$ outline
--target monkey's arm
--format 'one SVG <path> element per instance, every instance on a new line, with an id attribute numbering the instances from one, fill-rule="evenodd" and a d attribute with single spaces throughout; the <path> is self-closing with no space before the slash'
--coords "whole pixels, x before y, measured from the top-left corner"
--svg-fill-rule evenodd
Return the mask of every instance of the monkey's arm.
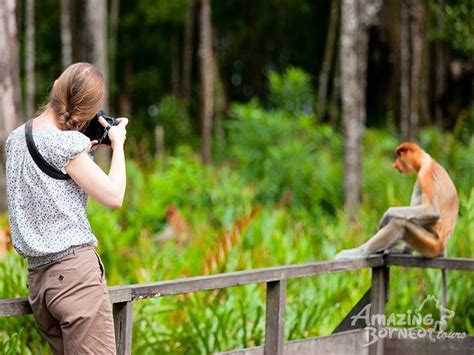
<path id="1" fill-rule="evenodd" d="M 386 211 L 379 224 L 379 229 L 382 228 L 389 223 L 391 219 L 396 218 L 413 221 L 423 224 L 427 224 L 435 222 L 440 218 L 440 216 L 437 210 L 434 206 L 426 205 L 417 205 L 419 206 L 395 207 L 391 207 Z"/>

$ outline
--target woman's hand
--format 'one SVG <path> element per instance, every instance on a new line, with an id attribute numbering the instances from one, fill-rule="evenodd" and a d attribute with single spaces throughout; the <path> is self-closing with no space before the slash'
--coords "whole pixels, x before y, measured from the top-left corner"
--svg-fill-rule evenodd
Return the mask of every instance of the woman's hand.
<path id="1" fill-rule="evenodd" d="M 105 206 L 113 208 L 121 207 L 123 201 L 126 185 L 126 178 L 125 159 L 123 145 L 126 138 L 126 126 L 128 123 L 128 118 L 118 118 L 119 124 L 110 128 L 108 134 L 112 144 L 113 151 L 110 169 L 108 175 L 94 162 L 89 157 L 85 152 L 80 154 L 69 162 L 65 167 L 66 171 L 77 184 L 89 195 Z M 109 125 L 106 120 L 100 116 L 99 121 L 105 128 Z M 95 140 L 91 142 L 92 150 L 97 148 L 99 143 Z"/>
<path id="2" fill-rule="evenodd" d="M 112 150 L 123 145 L 126 139 L 126 127 L 128 123 L 128 119 L 124 117 L 116 119 L 119 123 L 119 124 L 110 128 L 108 132 L 108 136 L 111 142 Z M 110 124 L 102 117 L 99 117 L 99 121 L 102 125 L 102 126 L 106 127 Z"/>

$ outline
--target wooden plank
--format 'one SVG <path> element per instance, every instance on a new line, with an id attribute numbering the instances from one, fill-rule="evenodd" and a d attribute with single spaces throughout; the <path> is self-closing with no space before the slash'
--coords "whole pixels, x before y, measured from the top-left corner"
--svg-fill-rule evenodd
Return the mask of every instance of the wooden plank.
<path id="1" fill-rule="evenodd" d="M 23 315 L 32 314 L 32 310 L 28 301 L 28 298 L 24 297 L 24 298 L 0 299 L 0 317 L 6 317 Z"/>
<path id="2" fill-rule="evenodd" d="M 348 331 L 326 336 L 296 340 L 285 343 L 285 355 L 317 355 L 340 354 L 347 354 L 368 355 L 368 347 L 363 345 L 366 343 L 367 331 L 361 329 L 359 330 Z M 472 355 L 474 348 L 474 336 L 467 336 L 463 339 L 438 340 L 433 341 L 428 338 L 402 339 L 394 338 L 387 338 L 385 344 L 385 355 L 415 354 L 420 355 Z M 263 347 L 250 348 L 218 353 L 217 355 L 263 355 Z"/>
<path id="3" fill-rule="evenodd" d="M 180 294 L 231 287 L 249 284 L 312 276 L 320 274 L 354 270 L 385 265 L 441 268 L 470 271 L 474 271 L 474 260 L 463 258 L 436 258 L 432 259 L 402 255 L 389 255 L 383 256 L 378 255 L 363 259 L 340 261 L 328 261 L 305 264 L 283 266 L 221 274 L 157 282 L 153 283 L 110 287 L 109 292 L 112 303 L 123 302 L 139 299 Z M 7 316 L 18 316 L 32 313 L 26 298 L 0 300 L 0 317 Z"/>
<path id="4" fill-rule="evenodd" d="M 131 290 L 132 300 L 153 297 L 167 296 L 201 291 L 218 289 L 251 284 L 312 276 L 320 274 L 347 271 L 384 265 L 382 256 L 372 256 L 366 259 L 362 259 L 342 261 L 330 261 L 305 264 L 282 266 L 252 270 L 242 271 L 206 276 L 202 276 L 143 284 L 139 284 L 123 286 L 122 289 L 127 288 Z"/>
<path id="5" fill-rule="evenodd" d="M 112 303 L 125 302 L 135 300 L 188 293 L 193 292 L 225 288 L 250 284 L 259 283 L 312 276 L 320 274 L 347 271 L 384 265 L 382 256 L 372 256 L 364 259 L 341 261 L 326 261 L 313 263 L 282 266 L 211 275 L 148 283 L 109 287 L 109 295 Z M 31 314 L 31 310 L 26 299 L 7 299 L 5 300 L 0 300 L 0 316 L 17 316 Z"/>
<path id="6" fill-rule="evenodd" d="M 365 307 L 371 302 L 371 287 L 366 292 L 361 298 L 358 302 L 344 318 L 335 329 L 332 334 L 355 329 L 363 328 L 367 325 L 365 323 L 359 319 L 352 326 L 352 317 L 357 314 L 359 314 L 363 309 Z"/>
<path id="7" fill-rule="evenodd" d="M 267 282 L 266 295 L 266 315 L 265 338 L 264 355 L 283 355 L 284 347 L 284 319 L 286 296 L 286 280 L 280 281 Z"/>
<path id="8" fill-rule="evenodd" d="M 380 267 L 376 267 L 372 269 L 372 277 L 371 300 L 371 321 L 375 320 L 375 324 L 370 324 L 371 327 L 378 329 L 385 326 L 383 320 L 385 316 L 385 306 L 388 292 L 389 270 L 385 265 Z M 369 346 L 369 355 L 384 355 L 384 339 L 380 338 L 377 342 Z"/>
<path id="9" fill-rule="evenodd" d="M 113 312 L 117 355 L 131 355 L 132 337 L 132 327 L 133 323 L 132 314 L 132 302 L 122 302 L 113 304 Z"/>
<path id="10" fill-rule="evenodd" d="M 387 265 L 402 266 L 411 267 L 434 268 L 455 270 L 474 271 L 474 259 L 464 258 L 446 258 L 440 257 L 434 258 L 416 257 L 407 255 L 391 254 L 387 254 L 385 257 L 385 264 Z"/>
<path id="11" fill-rule="evenodd" d="M 328 336 L 323 336 L 319 337 L 295 340 L 284 343 L 284 355 L 312 355 L 347 354 L 368 355 L 368 347 L 363 345 L 366 343 L 366 331 L 362 329 L 357 329 L 355 330 L 342 332 Z M 256 347 L 252 348 L 243 349 L 219 353 L 216 355 L 264 355 L 263 347 Z"/>
<path id="12" fill-rule="evenodd" d="M 111 286 L 113 287 L 108 287 L 109 295 L 112 304 L 113 303 L 117 303 L 131 301 L 132 299 L 132 291 L 126 286 Z"/>
<path id="13" fill-rule="evenodd" d="M 474 336 L 467 336 L 462 339 L 437 339 L 435 336 L 435 342 L 428 337 L 411 339 L 396 338 L 394 337 L 385 339 L 385 355 L 413 354 L 422 355 L 474 355 Z"/>

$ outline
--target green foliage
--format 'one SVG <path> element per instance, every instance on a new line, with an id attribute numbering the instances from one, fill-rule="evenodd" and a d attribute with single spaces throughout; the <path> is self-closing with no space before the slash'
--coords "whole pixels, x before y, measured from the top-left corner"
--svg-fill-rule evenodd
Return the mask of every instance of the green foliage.
<path id="1" fill-rule="evenodd" d="M 156 123 L 163 126 L 165 134 L 165 147 L 173 149 L 179 141 L 189 143 L 196 139 L 193 134 L 192 136 L 190 119 L 186 103 L 174 96 L 170 95 L 162 98 L 157 108 L 157 114 L 155 120 Z"/>
<path id="2" fill-rule="evenodd" d="M 435 4 L 433 6 L 438 16 L 440 16 L 442 21 L 441 32 L 439 36 L 452 46 L 455 50 L 468 55 L 468 56 L 474 54 L 474 24 L 473 20 L 474 4 L 471 0 L 457 0 L 442 6 Z"/>
<path id="3" fill-rule="evenodd" d="M 144 170 L 131 161 L 127 167 L 129 183 L 123 210 L 110 210 L 90 202 L 88 212 L 92 228 L 99 240 L 99 251 L 104 261 L 109 285 L 150 282 L 203 274 L 202 262 L 216 246 L 216 239 L 254 206 L 257 195 L 265 205 L 226 256 L 225 272 L 330 259 L 341 249 L 360 244 L 373 234 L 379 218 L 388 205 L 402 205 L 408 202 L 413 181 L 409 178 L 402 178 L 390 168 L 393 144 L 397 142 L 396 137 L 371 129 L 364 137 L 365 154 L 363 203 L 357 223 L 351 223 L 341 211 L 342 201 L 334 206 L 335 212 L 314 204 L 317 199 L 283 206 L 274 204 L 275 198 L 261 190 L 265 186 L 255 176 L 253 181 L 248 180 L 249 169 L 244 165 L 203 166 L 195 155 L 185 150 Z M 220 291 L 196 293 L 188 296 L 159 298 L 134 303 L 133 353 L 200 354 L 262 345 L 264 338 L 264 313 L 265 291 L 263 285 L 250 285 Z M 369 287 L 370 277 L 368 269 L 295 280 L 288 282 L 285 332 L 287 340 L 329 334 Z M 424 141 L 444 164 L 458 186 L 461 204 L 458 225 L 449 246 L 449 256 L 474 257 L 472 246 L 474 242 L 474 189 L 464 179 L 458 184 L 460 173 L 450 166 L 449 153 L 444 146 L 447 138 L 431 132 L 421 132 L 432 139 Z M 392 268 L 388 312 L 400 312 L 416 309 L 428 293 L 439 297 L 440 273 L 436 270 L 402 269 Z M 47 353 L 47 344 L 41 339 L 32 316 L 7 319 L 0 318 L 1 345 L 5 352 L 30 354 Z M 472 277 L 468 272 L 451 272 L 449 278 L 449 308 L 457 311 L 449 330 L 472 332 L 474 322 Z M 15 253 L 9 253 L 0 264 L 0 297 L 26 296 L 26 263 Z M 172 240 L 161 244 L 155 238 L 164 227 L 165 207 L 170 204 L 177 205 L 193 230 L 193 236 L 186 246 L 179 246 Z M 328 147 L 340 146 L 341 137 L 332 131 L 315 155 L 327 155 L 327 160 L 313 170 L 324 170 L 330 166 L 342 172 L 342 160 L 329 154 L 333 150 Z M 322 175 L 321 184 L 329 191 L 341 189 L 342 175 Z M 307 196 L 316 195 L 321 186 L 308 184 Z M 458 154 L 467 156 L 467 147 L 460 144 Z M 319 131 L 313 126 L 317 133 L 307 128 L 307 135 L 318 137 Z M 269 114 L 260 108 L 256 111 L 262 115 Z"/>
<path id="4" fill-rule="evenodd" d="M 157 2 L 153 0 L 140 0 L 138 4 L 137 12 L 143 17 L 145 24 L 151 24 L 164 23 L 176 26 L 180 26 L 184 24 L 186 12 L 186 5 L 191 0 L 183 0 L 163 1 Z"/>
<path id="5" fill-rule="evenodd" d="M 304 113 L 308 114 L 312 113 L 313 108 L 314 94 L 311 84 L 311 79 L 309 75 L 301 69 L 292 67 L 288 67 L 282 75 L 275 71 L 270 71 L 268 74 L 269 86 L 269 99 L 273 106 L 290 113 Z"/>
<path id="6" fill-rule="evenodd" d="M 265 110 L 255 99 L 246 104 L 232 104 L 232 120 L 228 120 L 225 127 L 228 138 L 227 160 L 218 165 L 204 166 L 188 145 L 177 146 L 173 155 L 157 160 L 145 167 L 133 161 L 127 163 L 128 186 L 123 209 L 108 210 L 93 201 L 89 204 L 88 214 L 92 229 L 99 240 L 99 250 L 105 265 L 108 285 L 119 285 L 167 280 L 204 274 L 204 265 L 226 232 L 231 231 L 238 221 L 260 204 L 261 209 L 226 252 L 224 265 L 214 272 L 226 272 L 331 259 L 339 250 L 361 244 L 375 232 L 379 219 L 388 206 L 408 205 L 415 177 L 401 177 L 391 166 L 398 137 L 376 129 L 367 130 L 363 138 L 363 200 L 357 221 L 350 221 L 343 211 L 343 136 L 331 127 L 315 124 L 315 116 L 306 113 L 305 105 L 310 105 L 307 75 L 292 68 L 283 75 L 269 74 L 273 107 Z M 264 319 L 265 291 L 263 285 L 250 285 L 236 288 L 134 302 L 133 352 L 147 354 L 201 354 L 262 345 L 264 340 Z M 285 335 L 287 340 L 329 334 L 369 287 L 369 270 L 362 270 L 288 281 L 287 289 Z M 444 133 L 435 129 L 423 129 L 419 136 L 421 145 L 446 168 L 458 188 L 460 199 L 460 212 L 456 230 L 449 244 L 449 256 L 474 257 L 474 193 L 472 172 L 474 168 L 474 138 L 458 140 L 458 133 Z M 391 269 L 389 312 L 399 313 L 415 309 L 429 293 L 438 296 L 441 282 L 439 270 Z M 32 354 L 48 352 L 47 346 L 40 336 L 33 319 L 29 316 L 10 319 L 0 318 L 0 344 L 4 352 Z M 472 276 L 467 273 L 449 274 L 449 308 L 456 311 L 456 316 L 449 325 L 449 330 L 473 333 L 474 315 Z M 164 126 L 172 140 L 189 140 L 189 121 L 183 103 L 171 96 L 161 99 L 155 120 Z M 16 253 L 9 253 L 0 266 L 0 297 L 26 296 L 26 264 Z M 192 229 L 190 240 L 183 246 L 173 240 L 161 241 L 158 237 L 165 227 L 165 211 L 170 204 L 176 206 Z"/>
<path id="7" fill-rule="evenodd" d="M 32 315 L 27 316 L 8 318 L 0 318 L 0 353 L 9 355 L 18 354 L 25 354 L 29 355 L 42 354 L 48 354 L 50 353 L 48 344 L 43 340 L 35 323 Z M 27 288 L 27 263 L 16 252 L 7 253 L 4 259 L 0 261 L 0 298 L 26 297 L 28 293 Z"/>
<path id="8" fill-rule="evenodd" d="M 230 144 L 230 158 L 234 159 L 246 180 L 255 183 L 257 188 L 257 200 L 264 202 L 277 202 L 286 194 L 290 194 L 294 203 L 312 208 L 322 207 L 334 212 L 335 206 L 340 204 L 342 196 L 341 188 L 320 183 L 321 182 L 340 178 L 342 172 L 338 164 L 332 164 L 333 159 L 342 158 L 342 147 L 340 138 L 335 134 L 329 126 L 315 126 L 313 117 L 303 114 L 291 114 L 284 110 L 276 109 L 272 111 L 264 110 L 255 100 L 247 104 L 237 104 L 232 107 L 232 112 L 235 119 L 227 123 L 227 127 Z"/>

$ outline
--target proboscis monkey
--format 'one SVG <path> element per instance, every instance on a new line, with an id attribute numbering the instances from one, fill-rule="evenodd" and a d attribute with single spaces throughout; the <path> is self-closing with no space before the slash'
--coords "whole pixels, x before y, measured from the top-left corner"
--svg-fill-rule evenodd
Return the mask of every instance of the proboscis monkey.
<path id="1" fill-rule="evenodd" d="M 9 231 L 6 227 L 6 229 L 1 229 L 0 227 L 0 259 L 4 259 L 3 258 L 8 250 L 11 250 L 12 247 L 11 240 L 9 235 Z"/>
<path id="2" fill-rule="evenodd" d="M 188 224 L 184 218 L 179 211 L 177 207 L 173 206 L 168 206 L 166 210 L 166 216 L 167 224 L 165 230 L 157 236 L 157 241 L 165 241 L 173 237 L 177 239 L 176 240 L 178 245 L 182 245 L 189 239 L 190 233 L 190 228 Z"/>
<path id="3" fill-rule="evenodd" d="M 443 254 L 447 243 L 454 230 L 458 213 L 458 196 L 454 185 L 445 169 L 433 159 L 415 143 L 405 142 L 396 148 L 397 157 L 392 166 L 397 169 L 403 174 L 418 173 L 412 196 L 410 206 L 404 207 L 390 207 L 383 216 L 379 224 L 379 230 L 371 239 L 359 247 L 341 251 L 334 259 L 349 259 L 367 256 L 371 254 L 390 249 L 400 241 L 404 241 L 410 247 L 426 257 L 435 257 Z"/>

